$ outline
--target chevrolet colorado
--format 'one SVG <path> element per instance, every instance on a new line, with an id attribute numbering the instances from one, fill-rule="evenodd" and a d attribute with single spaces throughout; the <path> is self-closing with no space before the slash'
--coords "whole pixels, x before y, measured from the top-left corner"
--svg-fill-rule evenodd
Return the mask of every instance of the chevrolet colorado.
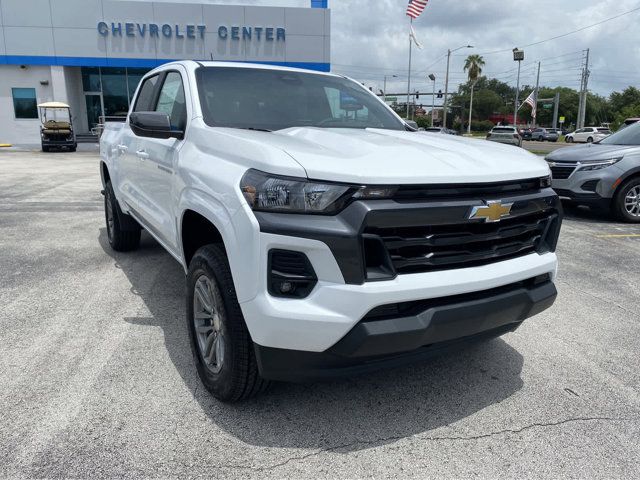
<path id="1" fill-rule="evenodd" d="M 159 66 L 140 81 L 126 123 L 108 124 L 99 142 L 108 240 L 114 251 L 134 250 L 139 244 L 142 227 L 184 267 L 187 288 L 186 319 L 195 365 L 203 384 L 217 399 L 236 401 L 263 391 L 271 380 L 316 380 L 418 361 L 445 349 L 515 331 L 523 320 L 551 306 L 555 299 L 556 247 L 563 212 L 551 185 L 546 162 L 527 152 L 491 142 L 414 131 L 387 106 L 358 83 L 339 75 L 279 67 L 233 63 L 182 61 Z"/>

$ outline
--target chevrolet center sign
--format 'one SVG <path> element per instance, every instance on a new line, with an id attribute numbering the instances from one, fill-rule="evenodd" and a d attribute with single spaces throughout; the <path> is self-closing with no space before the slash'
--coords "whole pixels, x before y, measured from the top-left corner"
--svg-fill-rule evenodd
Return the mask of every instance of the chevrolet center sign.
<path id="1" fill-rule="evenodd" d="M 174 24 L 169 24 L 122 22 L 113 22 L 109 23 L 102 21 L 97 24 L 97 32 L 104 37 L 110 36 L 145 37 L 161 37 L 183 39 L 204 39 L 207 26 L 200 24 L 188 24 L 184 25 Z M 217 34 L 220 39 L 243 40 L 250 40 L 255 39 L 259 41 L 286 41 L 286 29 L 281 27 L 243 26 L 230 26 L 220 25 L 217 29 Z"/>

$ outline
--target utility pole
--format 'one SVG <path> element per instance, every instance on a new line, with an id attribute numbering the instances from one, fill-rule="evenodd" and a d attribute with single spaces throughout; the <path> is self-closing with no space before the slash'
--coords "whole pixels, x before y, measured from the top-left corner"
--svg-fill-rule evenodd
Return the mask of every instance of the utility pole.
<path id="1" fill-rule="evenodd" d="M 517 47 L 513 49 L 513 59 L 518 62 L 517 84 L 514 108 L 514 125 L 517 129 L 517 114 L 519 107 L 519 95 L 520 75 L 521 63 L 524 59 L 524 51 L 517 48 Z"/>
<path id="2" fill-rule="evenodd" d="M 581 122 L 580 128 L 584 128 L 586 120 L 586 107 L 588 95 L 588 80 L 590 75 L 589 66 L 589 59 L 590 49 L 587 49 L 586 54 L 586 58 L 584 71 L 583 76 L 583 90 L 582 94 L 583 98 L 581 106 L 580 116 Z"/>
<path id="3" fill-rule="evenodd" d="M 556 129 L 558 120 L 559 110 L 560 94 L 556 92 L 554 100 L 554 108 L 553 119 L 552 128 Z"/>
<path id="4" fill-rule="evenodd" d="M 537 77 L 534 97 L 535 107 L 533 110 L 533 128 L 537 127 L 537 110 L 538 104 L 539 88 L 540 70 L 541 66 L 541 62 L 538 62 Z"/>
<path id="5" fill-rule="evenodd" d="M 431 127 L 435 126 L 434 125 L 434 121 L 435 101 L 435 86 L 436 78 L 434 74 L 429 74 L 428 78 L 433 82 L 432 104 L 431 119 Z"/>
<path id="6" fill-rule="evenodd" d="M 589 49 L 587 49 L 586 52 L 585 64 L 582 71 L 581 80 L 581 85 L 579 99 L 579 103 L 577 115 L 576 128 L 584 128 L 586 112 L 587 91 L 588 79 L 590 73 L 588 69 L 589 55 Z"/>

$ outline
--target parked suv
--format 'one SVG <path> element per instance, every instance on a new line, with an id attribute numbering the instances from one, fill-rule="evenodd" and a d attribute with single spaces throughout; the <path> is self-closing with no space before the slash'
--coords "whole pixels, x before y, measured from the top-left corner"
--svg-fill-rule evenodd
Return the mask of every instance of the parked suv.
<path id="1" fill-rule="evenodd" d="M 590 143 L 598 141 L 604 139 L 612 133 L 608 128 L 604 127 L 584 127 L 586 128 L 579 129 L 565 136 L 565 142 L 570 143 Z"/>
<path id="2" fill-rule="evenodd" d="M 508 126 L 496 126 L 492 128 L 493 129 L 487 133 L 486 140 L 494 142 L 502 143 L 517 146 L 522 146 L 522 138 L 519 133 L 516 127 Z"/>
<path id="3" fill-rule="evenodd" d="M 204 386 L 221 400 L 234 401 L 254 395 L 267 387 L 269 380 L 302 380 L 325 379 L 418 361 L 446 349 L 514 331 L 523 320 L 549 307 L 555 301 L 556 247 L 562 215 L 560 201 L 550 186 L 549 169 L 545 161 L 523 150 L 466 138 L 415 132 L 375 95 L 356 82 L 338 75 L 281 67 L 232 63 L 183 61 L 163 65 L 142 77 L 125 124 L 108 123 L 99 143 L 108 241 L 118 251 L 137 249 L 142 227 L 181 264 L 186 275 L 186 320 L 195 366 Z"/>
<path id="4" fill-rule="evenodd" d="M 536 141 L 544 141 L 557 142 L 559 137 L 558 132 L 552 129 L 540 128 L 535 128 L 531 133 L 531 140 Z"/>
<path id="5" fill-rule="evenodd" d="M 630 222 L 640 222 L 640 123 L 636 123 L 607 137 L 599 142 L 579 146 L 562 148 L 548 155 L 546 159 L 552 171 L 553 187 L 561 197 L 565 197 L 579 204 L 609 209 L 619 219 Z"/>

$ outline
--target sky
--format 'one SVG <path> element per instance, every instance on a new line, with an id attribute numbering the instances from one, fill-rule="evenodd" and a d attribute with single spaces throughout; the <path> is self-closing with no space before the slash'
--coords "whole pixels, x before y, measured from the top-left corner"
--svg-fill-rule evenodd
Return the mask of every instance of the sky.
<path id="1" fill-rule="evenodd" d="M 433 84 L 426 76 L 432 72 L 436 77 L 436 90 L 444 89 L 447 50 L 470 44 L 474 49 L 462 49 L 451 56 L 449 91 L 454 91 L 466 78 L 463 68 L 464 58 L 471 53 L 482 55 L 486 63 L 483 73 L 516 86 L 517 64 L 513 61 L 511 50 L 516 47 L 525 49 L 525 60 L 521 66 L 521 85 L 535 85 L 537 61 L 541 62 L 540 84 L 544 86 L 564 86 L 579 89 L 581 68 L 586 48 L 590 49 L 590 91 L 607 96 L 614 90 L 620 91 L 629 85 L 640 86 L 640 0 L 539 0 L 535 1 L 483 0 L 430 0 L 424 12 L 413 24 L 423 49 L 413 49 L 412 90 L 430 92 Z M 377 90 L 383 88 L 384 76 L 388 75 L 387 92 L 407 92 L 409 18 L 405 15 L 407 0 L 328 0 L 332 18 L 331 59 L 332 71 L 348 75 Z M 310 0 L 200 0 L 210 3 L 309 7 Z M 570 32 L 634 9 L 639 10 L 578 33 L 532 46 L 527 45 Z"/>

